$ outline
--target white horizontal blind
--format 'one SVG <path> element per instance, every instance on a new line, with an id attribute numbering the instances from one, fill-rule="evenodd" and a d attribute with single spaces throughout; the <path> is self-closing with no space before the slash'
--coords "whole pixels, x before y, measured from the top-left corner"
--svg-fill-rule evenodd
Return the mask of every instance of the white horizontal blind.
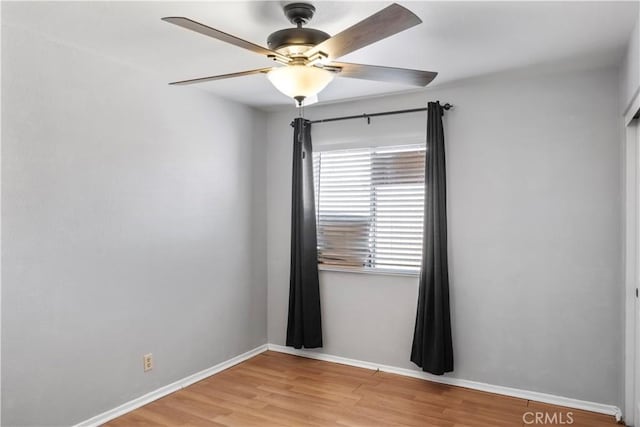
<path id="1" fill-rule="evenodd" d="M 334 267 L 342 269 L 405 272 L 419 272 L 421 259 L 424 199 L 425 145 L 394 146 L 328 151 L 314 153 L 314 170 L 319 266 Z"/>

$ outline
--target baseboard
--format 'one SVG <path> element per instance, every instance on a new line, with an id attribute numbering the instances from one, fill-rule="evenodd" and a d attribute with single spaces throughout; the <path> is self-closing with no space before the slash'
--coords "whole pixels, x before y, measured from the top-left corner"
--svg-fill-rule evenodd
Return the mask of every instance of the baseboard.
<path id="1" fill-rule="evenodd" d="M 224 370 L 253 357 L 267 350 L 268 346 L 265 344 L 256 348 L 206 369 L 184 378 L 139 397 L 125 403 L 117 407 L 102 413 L 79 423 L 73 427 L 89 427 L 98 426 L 156 400 Z"/>
<path id="2" fill-rule="evenodd" d="M 299 350 L 275 344 L 268 344 L 268 350 L 320 360 L 391 373 L 456 386 L 503 395 L 556 405 L 615 416 L 618 422 L 622 419 L 622 410 L 616 406 L 586 401 L 543 393 L 483 383 L 444 376 L 438 376 L 419 371 L 379 364 L 322 353 L 306 350 Z"/>

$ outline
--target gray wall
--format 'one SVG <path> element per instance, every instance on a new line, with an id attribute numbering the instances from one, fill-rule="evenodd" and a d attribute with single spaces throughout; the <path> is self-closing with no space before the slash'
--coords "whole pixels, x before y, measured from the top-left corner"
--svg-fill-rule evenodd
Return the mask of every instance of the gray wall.
<path id="1" fill-rule="evenodd" d="M 547 70 L 504 74 L 412 94 L 307 108 L 306 117 L 317 118 L 424 106 L 426 101 L 439 99 L 457 105 L 446 117 L 450 262 L 455 370 L 454 377 L 622 406 L 622 287 L 620 269 L 620 147 L 617 69 L 554 72 Z M 412 369 L 409 357 L 417 298 L 417 278 L 324 271 L 320 273 L 325 353 Z M 290 202 L 291 130 L 287 125 L 295 112 L 273 112 L 268 118 L 268 223 L 269 343 L 284 344 L 287 318 Z M 314 145 L 366 139 L 425 138 L 425 120 L 422 114 L 373 118 L 370 126 L 363 120 L 317 125 L 313 128 Z"/>
<path id="2" fill-rule="evenodd" d="M 2 425 L 70 425 L 266 343 L 266 267 L 264 222 L 251 211 L 264 209 L 264 168 L 259 137 L 265 123 L 263 114 L 194 89 L 169 87 L 162 81 L 105 58 L 55 42 L 11 26 L 2 26 L 2 317 Z M 142 354 L 154 353 L 155 369 L 145 374 L 142 369 Z"/>
<path id="3" fill-rule="evenodd" d="M 640 9 L 635 27 L 630 35 L 625 55 L 622 61 L 620 69 L 620 103 L 623 113 L 640 87 Z"/>

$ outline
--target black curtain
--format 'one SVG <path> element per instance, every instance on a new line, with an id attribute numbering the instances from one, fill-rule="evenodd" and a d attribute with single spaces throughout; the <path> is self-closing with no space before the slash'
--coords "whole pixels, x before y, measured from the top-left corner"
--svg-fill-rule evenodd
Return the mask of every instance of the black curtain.
<path id="1" fill-rule="evenodd" d="M 444 136 L 442 118 L 444 111 L 439 102 L 428 102 L 428 111 L 425 178 L 424 222 L 422 264 L 419 282 L 419 295 L 411 356 L 411 360 L 425 371 L 438 375 L 453 371 L 453 354 L 450 316 L 447 248 L 446 189 L 446 178 Z"/>
<path id="2" fill-rule="evenodd" d="M 294 122 L 292 190 L 291 231 L 291 253 L 289 307 L 286 344 L 295 348 L 313 348 L 322 347 L 322 338 L 320 304 L 317 258 L 317 244 L 313 176 L 313 162 L 311 138 L 311 123 L 303 118 L 296 118 Z"/>

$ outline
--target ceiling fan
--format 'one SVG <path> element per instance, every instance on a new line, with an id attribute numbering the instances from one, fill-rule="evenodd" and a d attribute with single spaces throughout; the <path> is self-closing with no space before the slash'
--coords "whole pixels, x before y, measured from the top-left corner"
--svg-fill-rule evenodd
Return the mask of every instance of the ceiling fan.
<path id="1" fill-rule="evenodd" d="M 162 20 L 265 56 L 275 61 L 277 66 L 173 82 L 170 85 L 184 85 L 257 74 L 266 74 L 271 83 L 281 92 L 297 101 L 299 107 L 304 100 L 313 98 L 330 83 L 335 76 L 380 81 L 402 83 L 417 86 L 425 86 L 436 77 L 437 72 L 339 62 L 334 61 L 345 55 L 412 27 L 422 22 L 416 15 L 401 5 L 394 3 L 332 37 L 323 31 L 302 26 L 309 22 L 315 13 L 315 7 L 307 3 L 292 3 L 284 6 L 284 14 L 296 27 L 277 31 L 268 36 L 266 48 L 184 17 L 166 17 Z"/>

